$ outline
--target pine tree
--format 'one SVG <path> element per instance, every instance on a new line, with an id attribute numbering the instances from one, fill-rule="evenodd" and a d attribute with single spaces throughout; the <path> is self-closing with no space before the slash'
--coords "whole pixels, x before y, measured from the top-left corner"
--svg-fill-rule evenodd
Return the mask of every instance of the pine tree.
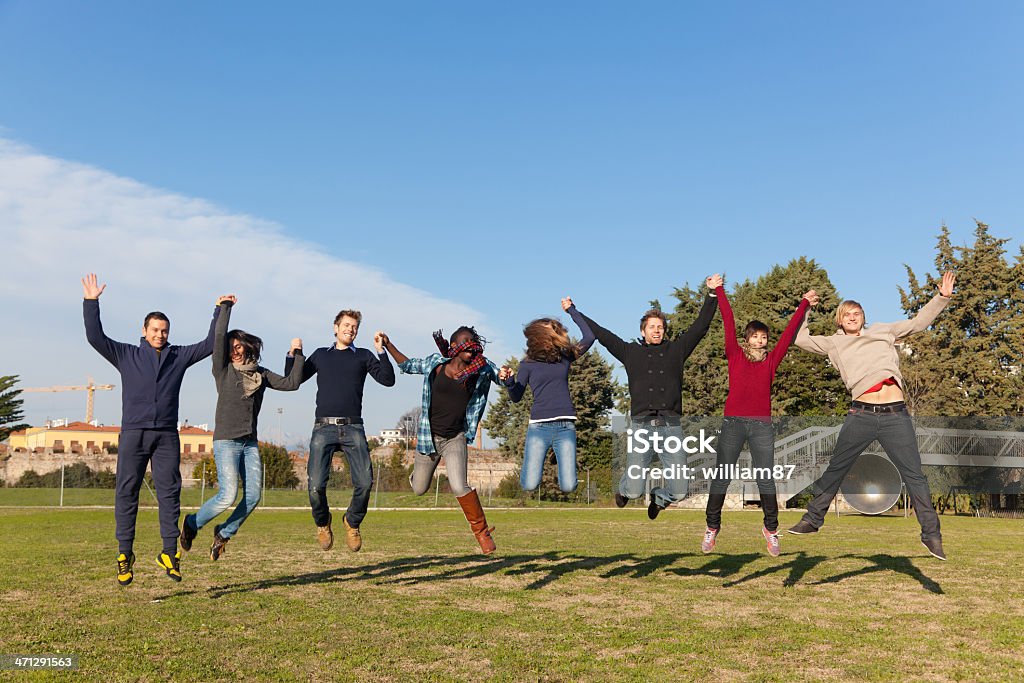
<path id="1" fill-rule="evenodd" d="M 936 275 L 926 274 L 922 282 L 908 265 L 908 288 L 900 289 L 902 304 L 908 315 L 916 314 L 935 294 L 938 280 L 944 270 L 953 270 L 957 276 L 956 288 L 950 303 L 936 320 L 931 329 L 907 339 L 903 347 L 902 373 L 908 402 L 917 415 L 970 416 L 1024 415 L 1023 379 L 1020 371 L 1024 329 L 1024 249 L 1014 264 L 1007 262 L 1005 245 L 1009 240 L 991 236 L 988 225 L 977 220 L 973 246 L 952 247 L 947 226 L 942 226 L 938 237 L 935 262 Z"/>
<path id="2" fill-rule="evenodd" d="M 19 378 L 18 374 L 10 376 L 0 376 L 0 441 L 6 440 L 11 432 L 27 428 L 31 425 L 19 422 L 25 417 L 22 410 L 23 400 L 19 397 L 21 390 L 13 388 Z"/>

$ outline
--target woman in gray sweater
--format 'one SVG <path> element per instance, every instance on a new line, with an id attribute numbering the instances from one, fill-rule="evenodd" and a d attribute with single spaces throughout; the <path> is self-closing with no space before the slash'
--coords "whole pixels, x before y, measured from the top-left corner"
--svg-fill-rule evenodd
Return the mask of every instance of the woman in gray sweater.
<path id="1" fill-rule="evenodd" d="M 216 323 L 212 369 L 218 393 L 213 448 L 217 472 L 218 494 L 204 503 L 197 513 L 185 517 L 181 537 L 181 547 L 188 552 L 199 530 L 233 504 L 241 483 L 243 495 L 237 506 L 224 524 L 215 526 L 210 559 L 216 561 L 244 521 L 256 508 L 261 498 L 263 469 L 257 442 L 257 421 L 265 390 L 269 388 L 285 391 L 296 391 L 301 384 L 303 363 L 300 341 L 297 348 L 293 339 L 291 352 L 298 358 L 287 378 L 280 376 L 259 365 L 262 342 L 260 338 L 240 330 L 228 331 L 231 308 L 238 299 L 232 295 L 221 303 L 222 309 Z"/>

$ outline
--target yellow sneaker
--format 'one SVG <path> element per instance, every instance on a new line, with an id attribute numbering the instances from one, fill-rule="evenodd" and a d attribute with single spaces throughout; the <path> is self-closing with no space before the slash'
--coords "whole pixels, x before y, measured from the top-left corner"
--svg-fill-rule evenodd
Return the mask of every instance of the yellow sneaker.
<path id="1" fill-rule="evenodd" d="M 166 571 L 167 576 L 176 582 L 180 582 L 182 578 L 180 571 L 180 561 L 181 553 L 179 549 L 173 557 L 162 551 L 156 558 L 156 563 Z"/>
<path id="2" fill-rule="evenodd" d="M 122 586 L 126 586 L 132 583 L 133 579 L 133 566 L 135 562 L 135 554 L 130 552 L 127 556 L 122 553 L 117 556 L 118 573 L 117 576 L 118 583 Z"/>

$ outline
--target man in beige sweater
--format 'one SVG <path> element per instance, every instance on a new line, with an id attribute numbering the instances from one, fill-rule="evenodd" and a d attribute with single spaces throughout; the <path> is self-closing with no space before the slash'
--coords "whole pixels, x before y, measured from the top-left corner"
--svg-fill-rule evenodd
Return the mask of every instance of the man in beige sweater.
<path id="1" fill-rule="evenodd" d="M 939 521 L 931 502 L 929 486 L 923 474 L 914 426 L 905 404 L 896 342 L 929 326 L 949 302 L 955 282 L 955 274 L 948 272 L 943 275 L 936 295 L 912 319 L 893 323 L 875 323 L 866 328 L 863 308 L 855 301 L 844 301 L 836 311 L 836 333 L 828 336 L 809 335 L 805 318 L 794 343 L 806 351 L 828 356 L 852 394 L 853 401 L 838 437 L 833 455 L 826 470 L 812 486 L 813 497 L 804 516 L 789 532 L 795 534 L 815 533 L 824 523 L 825 515 L 844 478 L 862 452 L 876 439 L 899 471 L 905 483 L 922 530 L 921 541 L 932 555 L 944 561 Z"/>

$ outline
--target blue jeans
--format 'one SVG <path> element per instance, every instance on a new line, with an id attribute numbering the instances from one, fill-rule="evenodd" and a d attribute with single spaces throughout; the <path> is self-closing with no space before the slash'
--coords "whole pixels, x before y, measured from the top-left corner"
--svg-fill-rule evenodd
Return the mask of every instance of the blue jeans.
<path id="1" fill-rule="evenodd" d="M 577 486 L 576 433 L 575 420 L 555 420 L 545 422 L 531 423 L 527 429 L 523 463 L 520 478 L 522 490 L 532 491 L 539 487 L 542 476 L 544 461 L 549 450 L 553 450 L 557 459 L 559 487 L 564 492 L 569 493 L 575 490 Z"/>
<path id="2" fill-rule="evenodd" d="M 650 467 L 655 459 L 659 459 L 663 468 L 679 472 L 686 465 L 687 455 L 685 451 L 655 453 L 653 448 L 647 448 L 645 453 L 627 452 L 625 468 L 619 483 L 619 493 L 629 499 L 641 498 L 645 494 L 646 477 L 642 476 L 642 470 Z M 651 418 L 631 418 L 631 429 L 636 430 L 644 429 L 651 433 L 656 433 L 664 439 L 674 437 L 681 441 L 683 437 L 682 427 L 678 417 L 668 417 L 651 420 Z M 686 497 L 688 490 L 688 480 L 680 476 L 676 478 L 665 478 L 663 487 L 652 488 L 650 494 L 652 499 L 658 506 L 663 508 Z"/>
<path id="3" fill-rule="evenodd" d="M 198 530 L 225 511 L 234 503 L 241 482 L 243 495 L 237 506 L 218 532 L 222 538 L 230 538 L 235 535 L 243 522 L 257 507 L 261 498 L 263 469 L 256 439 L 247 437 L 238 439 L 218 440 L 213 441 L 214 457 L 217 469 L 218 489 L 216 496 L 206 501 L 197 513 L 186 518 L 186 524 Z"/>
<path id="4" fill-rule="evenodd" d="M 346 513 L 347 521 L 351 527 L 358 528 L 365 517 L 373 483 L 372 465 L 363 425 L 320 425 L 313 428 L 307 470 L 309 498 L 313 517 L 317 526 L 327 526 L 332 520 L 325 490 L 330 477 L 333 455 L 338 449 L 343 452 L 347 460 L 353 483 L 353 495 Z"/>
<path id="5" fill-rule="evenodd" d="M 741 417 L 725 416 L 719 436 L 716 468 L 736 464 L 745 441 L 749 446 L 752 464 L 755 469 L 772 469 L 774 465 L 774 428 L 771 422 Z M 774 532 L 778 529 L 778 504 L 775 480 L 769 476 L 756 479 L 763 511 L 765 529 Z M 721 513 L 731 479 L 719 477 L 710 481 L 710 490 L 706 511 L 707 527 L 718 530 L 721 526 Z"/>

